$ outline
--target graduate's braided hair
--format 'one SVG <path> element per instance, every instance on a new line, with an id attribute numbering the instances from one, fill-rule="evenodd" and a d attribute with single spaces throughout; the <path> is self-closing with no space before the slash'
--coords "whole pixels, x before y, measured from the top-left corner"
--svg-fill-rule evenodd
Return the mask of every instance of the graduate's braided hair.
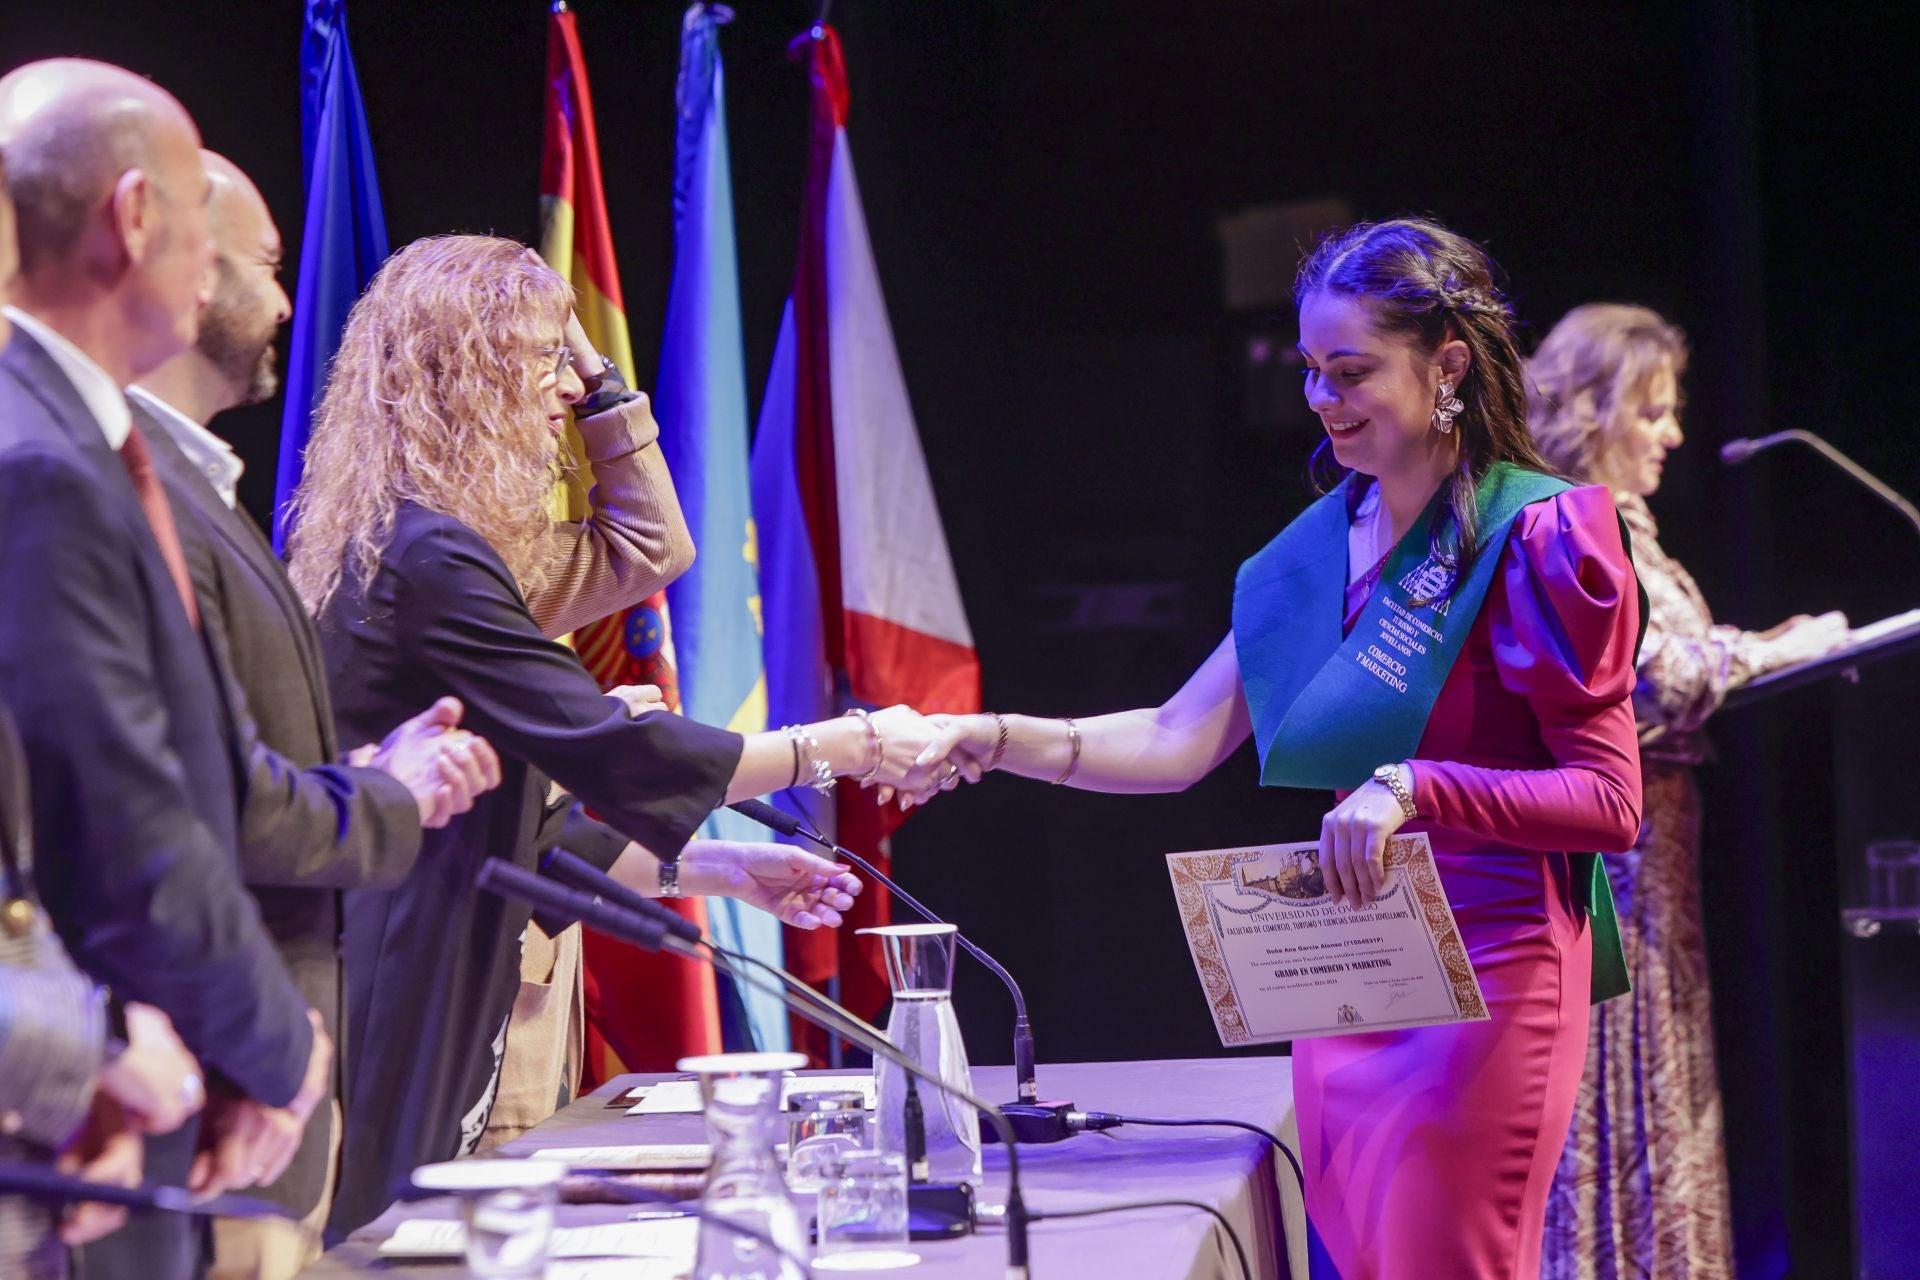
<path id="1" fill-rule="evenodd" d="M 1514 341 L 1515 314 L 1497 282 L 1495 264 L 1479 245 L 1426 218 L 1359 223 L 1325 237 L 1301 264 L 1294 287 L 1296 305 L 1315 292 L 1330 292 L 1369 299 L 1381 330 L 1410 336 L 1428 353 L 1454 338 L 1467 343 L 1472 361 L 1455 393 L 1466 406 L 1453 422 L 1460 442 L 1460 462 L 1438 511 L 1431 535 L 1434 554 L 1454 561 L 1448 595 L 1464 579 L 1481 550 L 1476 490 L 1492 463 L 1505 461 L 1555 475 L 1527 429 L 1524 365 Z M 1325 488 L 1344 475 L 1323 439 L 1314 460 L 1315 474 Z"/>

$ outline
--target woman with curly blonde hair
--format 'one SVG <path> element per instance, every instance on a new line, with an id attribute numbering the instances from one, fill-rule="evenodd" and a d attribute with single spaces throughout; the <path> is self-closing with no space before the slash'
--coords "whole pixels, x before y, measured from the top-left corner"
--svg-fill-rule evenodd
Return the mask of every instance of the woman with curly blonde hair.
<path id="1" fill-rule="evenodd" d="M 1693 769 L 1707 757 L 1703 725 L 1731 689 L 1768 670 L 1819 655 L 1845 640 L 1846 622 L 1839 614 L 1793 619 L 1763 634 L 1715 624 L 1692 577 L 1662 549 L 1647 500 L 1660 486 L 1665 456 L 1680 444 L 1679 383 L 1689 353 L 1682 331 L 1648 308 L 1589 303 L 1566 314 L 1531 360 L 1528 420 L 1545 456 L 1571 478 L 1608 485 L 1631 533 L 1633 557 L 1651 606 L 1638 662 L 1634 701 L 1642 761 L 1644 822 L 1633 851 L 1604 863 L 1611 877 L 1633 991 L 1629 997 L 1596 1005 L 1573 1125 L 1549 1199 L 1542 1274 L 1550 1280 L 1612 1280 L 1615 1276 L 1709 1280 L 1733 1275 L 1727 1182 L 1698 884 L 1700 801 Z"/>
<path id="2" fill-rule="evenodd" d="M 483 896 L 473 885 L 483 860 L 499 856 L 531 869 L 558 842 L 647 895 L 727 893 L 804 928 L 836 925 L 860 885 L 832 864 L 783 846 L 688 839 L 720 803 L 839 775 L 919 788 L 934 769 L 912 763 L 932 734 L 907 708 L 744 737 L 605 696 L 573 653 L 555 641 L 554 584 L 580 579 L 578 545 L 592 530 L 549 522 L 548 503 L 570 410 L 606 372 L 576 355 L 569 285 L 517 243 L 485 236 L 445 236 L 418 241 L 393 255 L 352 310 L 313 429 L 292 544 L 292 577 L 318 621 L 339 723 L 351 732 L 395 724 L 425 696 L 453 695 L 501 756 L 501 787 L 427 841 L 407 878 L 393 888 L 349 894 L 345 940 L 349 1005 L 345 1148 L 331 1231 L 344 1234 L 376 1216 L 406 1185 L 412 1168 L 473 1149 L 494 1102 L 501 1042 L 519 982 L 518 943 L 530 911 Z M 549 801 L 550 780 L 599 813 L 606 827 L 584 820 L 568 797 Z"/>

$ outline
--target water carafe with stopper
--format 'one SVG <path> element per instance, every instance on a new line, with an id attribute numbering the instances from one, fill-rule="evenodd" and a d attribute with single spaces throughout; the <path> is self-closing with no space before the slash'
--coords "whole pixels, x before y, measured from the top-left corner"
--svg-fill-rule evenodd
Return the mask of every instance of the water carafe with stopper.
<path id="1" fill-rule="evenodd" d="M 793 1053 L 733 1053 L 684 1058 L 677 1068 L 698 1077 L 704 1117 L 713 1159 L 700 1204 L 702 1216 L 692 1280 L 801 1280 L 806 1237 L 775 1157 L 775 1145 L 784 1137 L 783 1088 L 785 1072 L 806 1066 L 805 1056 Z"/>
<path id="2" fill-rule="evenodd" d="M 953 1088 L 971 1093 L 970 1066 L 952 1004 L 952 980 L 958 927 L 945 923 L 883 926 L 858 931 L 881 938 L 893 997 L 885 1035 L 904 1055 Z M 929 1181 L 981 1183 L 982 1165 L 978 1115 L 975 1108 L 923 1082 L 916 1087 L 924 1124 L 927 1173 Z M 892 1063 L 876 1060 L 876 1117 L 880 1149 L 907 1153 L 906 1116 L 908 1108 L 906 1072 Z"/>

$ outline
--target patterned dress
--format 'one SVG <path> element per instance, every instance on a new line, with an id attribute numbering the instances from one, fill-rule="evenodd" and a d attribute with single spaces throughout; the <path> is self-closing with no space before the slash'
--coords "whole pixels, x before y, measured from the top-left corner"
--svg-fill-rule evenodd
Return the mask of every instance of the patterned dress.
<path id="1" fill-rule="evenodd" d="M 1611 875 L 1633 993 L 1595 1007 L 1574 1122 L 1549 1199 L 1542 1274 L 1547 1280 L 1721 1280 L 1734 1274 L 1723 1133 L 1698 882 L 1700 800 L 1693 769 L 1709 756 L 1701 728 L 1729 691 L 1765 670 L 1761 637 L 1714 622 L 1691 575 L 1659 546 L 1654 519 L 1641 497 L 1616 494 L 1651 608 L 1634 699 L 1642 748 L 1644 826 L 1630 854 L 1603 860 Z"/>

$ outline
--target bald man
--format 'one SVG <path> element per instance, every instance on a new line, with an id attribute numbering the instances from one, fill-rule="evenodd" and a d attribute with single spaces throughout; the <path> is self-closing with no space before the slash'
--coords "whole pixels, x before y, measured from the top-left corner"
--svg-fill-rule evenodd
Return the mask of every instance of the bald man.
<path id="1" fill-rule="evenodd" d="M 0 358 L 0 659 L 0 696 L 16 714 L 31 775 L 38 885 L 59 932 L 79 965 L 120 993 L 163 1009 L 202 1064 L 257 1108 L 242 1121 L 261 1136 L 256 1163 L 283 1163 L 329 1084 L 331 1045 L 276 954 L 237 872 L 238 772 L 246 757 L 225 681 L 202 634 L 171 515 L 121 390 L 192 344 L 212 257 L 205 205 L 210 192 L 192 119 L 170 95 L 122 69 L 74 59 L 34 63 L 0 78 L 0 157 L 16 209 L 19 247 L 10 344 Z M 137 1216 L 124 1231 L 85 1252 L 83 1274 L 168 1279 L 198 1270 L 198 1240 L 185 1219 Z M 194 1124 L 147 1143 L 148 1178 L 178 1184 L 187 1178 L 196 1134 Z"/>

